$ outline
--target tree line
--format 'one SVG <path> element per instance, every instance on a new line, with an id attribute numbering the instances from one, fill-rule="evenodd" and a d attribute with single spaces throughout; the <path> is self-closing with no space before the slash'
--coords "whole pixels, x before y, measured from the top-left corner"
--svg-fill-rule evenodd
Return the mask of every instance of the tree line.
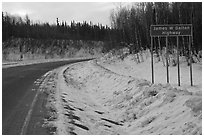
<path id="1" fill-rule="evenodd" d="M 56 24 L 42 23 L 33 23 L 27 15 L 23 20 L 21 17 L 16 16 L 12 16 L 5 12 L 2 12 L 2 38 L 3 42 L 13 37 L 16 38 L 22 38 L 45 39 L 55 39 L 95 41 L 104 41 L 109 43 L 108 49 L 123 47 L 129 46 L 131 52 L 136 53 L 145 48 L 150 48 L 150 25 L 157 24 L 193 24 L 193 36 L 192 40 L 193 44 L 193 51 L 198 51 L 202 49 L 202 2 L 143 2 L 139 3 L 132 3 L 131 7 L 124 6 L 120 5 L 113 10 L 110 15 L 111 27 L 100 25 L 102 24 L 94 24 L 91 22 L 78 22 L 72 21 L 69 26 L 65 21 L 60 21 L 57 17 Z M 154 49 L 156 53 L 159 53 L 164 46 L 165 48 L 165 38 L 158 37 L 154 39 Z M 187 54 L 188 49 L 186 45 L 188 44 L 189 38 L 184 36 L 179 38 L 180 48 L 183 54 Z M 176 39 L 172 37 L 169 41 L 171 49 L 176 45 Z"/>
<path id="2" fill-rule="evenodd" d="M 8 13 L 2 12 L 2 37 L 3 41 L 4 41 L 12 37 L 21 38 L 25 38 L 46 39 L 58 39 L 79 40 L 85 40 L 102 41 L 109 40 L 108 34 L 109 34 L 111 30 L 109 26 L 104 26 L 101 24 L 93 24 L 92 22 L 88 23 L 85 21 L 81 23 L 79 22 L 71 21 L 71 25 L 66 25 L 68 24 L 64 21 L 59 21 L 58 17 L 55 24 L 51 25 L 48 23 L 32 23 L 27 14 L 24 19 L 20 18 L 22 17 L 9 15 Z"/>
<path id="3" fill-rule="evenodd" d="M 131 43 L 133 49 L 130 51 L 136 52 L 136 53 L 142 49 L 146 48 L 150 48 L 150 25 L 167 24 L 192 24 L 193 28 L 192 47 L 195 52 L 202 49 L 202 2 L 154 2 L 156 3 L 150 2 L 143 2 L 141 3 L 134 3 L 131 7 L 119 5 L 117 9 L 113 10 L 111 14 L 111 19 L 112 27 L 118 30 L 119 34 L 116 36 L 122 41 L 126 43 Z M 162 48 L 166 46 L 165 42 L 165 38 L 157 37 L 153 40 L 154 46 L 154 51 L 158 53 Z M 188 45 L 189 37 L 183 37 L 179 37 L 180 49 L 182 54 L 187 54 L 188 50 L 187 45 Z M 171 49 L 173 49 L 176 44 L 176 37 L 169 37 L 168 41 Z"/>

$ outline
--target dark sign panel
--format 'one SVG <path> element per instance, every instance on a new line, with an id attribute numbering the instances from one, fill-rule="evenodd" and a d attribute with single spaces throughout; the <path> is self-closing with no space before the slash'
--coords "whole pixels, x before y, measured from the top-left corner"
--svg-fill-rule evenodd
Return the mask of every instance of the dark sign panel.
<path id="1" fill-rule="evenodd" d="M 175 24 L 171 25 L 151 25 L 150 30 L 150 35 L 153 36 L 162 36 L 160 37 L 164 36 L 162 37 L 169 36 L 192 36 L 192 24 Z"/>

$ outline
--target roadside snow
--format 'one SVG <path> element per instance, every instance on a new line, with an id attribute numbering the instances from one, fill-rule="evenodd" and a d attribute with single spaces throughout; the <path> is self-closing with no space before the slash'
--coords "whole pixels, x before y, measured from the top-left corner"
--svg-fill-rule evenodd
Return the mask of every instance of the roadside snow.
<path id="1" fill-rule="evenodd" d="M 52 62 L 62 61 L 75 60 L 86 59 L 95 58 L 93 57 L 82 57 L 78 58 L 69 58 L 55 59 L 47 59 L 33 60 L 18 61 L 14 61 L 10 62 L 11 61 L 6 62 L 2 62 L 2 68 L 6 68 L 18 66 L 28 65 L 41 63 Z"/>
<path id="2" fill-rule="evenodd" d="M 151 75 L 152 77 L 151 68 L 151 61 L 149 56 L 145 61 L 138 64 L 134 61 L 134 57 L 133 55 L 129 55 L 123 61 L 116 59 L 112 61 L 101 59 L 103 60 L 98 60 L 98 63 L 108 69 L 114 72 L 122 75 L 129 76 L 140 79 L 145 79 L 149 81 L 151 81 Z M 194 87 L 190 86 L 190 67 L 185 63 L 185 59 L 181 57 L 180 60 L 180 77 L 181 87 L 178 87 L 178 73 L 177 66 L 172 67 L 171 65 L 169 68 L 169 80 L 171 85 L 178 88 L 187 89 L 192 92 L 200 92 L 202 89 L 202 64 L 197 63 L 193 63 L 192 65 L 193 71 L 193 83 Z M 154 66 L 154 80 L 156 84 L 161 83 L 161 84 L 165 84 L 167 83 L 166 72 L 166 67 L 162 65 L 164 63 L 160 62 L 155 61 Z"/>
<path id="3" fill-rule="evenodd" d="M 187 83 L 183 81 L 182 82 L 186 87 L 178 87 L 165 84 L 160 84 L 158 82 L 165 83 L 165 80 L 156 78 L 157 83 L 152 85 L 149 81 L 149 78 L 151 70 L 148 70 L 149 66 L 148 61 L 138 64 L 132 64 L 131 60 L 125 57 L 125 61 L 120 61 L 105 63 L 98 60 L 78 63 L 58 69 L 55 74 L 53 81 L 54 87 L 47 90 L 49 94 L 47 106 L 52 110 L 50 116 L 55 118 L 50 120 L 47 117 L 45 120 L 45 125 L 49 127 L 50 126 L 57 130 L 52 134 L 98 134 L 102 135 L 107 134 L 121 134 L 125 135 L 130 134 L 144 134 L 148 135 L 153 134 L 157 135 L 161 134 L 165 135 L 178 134 L 202 134 L 202 104 L 201 81 L 195 80 L 196 87 L 190 88 L 197 91 L 192 92 L 186 89 L 190 89 Z M 158 72 L 156 64 L 155 66 L 157 73 L 163 75 L 162 68 Z M 171 82 L 176 85 L 176 80 L 174 83 L 171 75 Z M 193 75 L 198 74 L 195 71 Z"/>

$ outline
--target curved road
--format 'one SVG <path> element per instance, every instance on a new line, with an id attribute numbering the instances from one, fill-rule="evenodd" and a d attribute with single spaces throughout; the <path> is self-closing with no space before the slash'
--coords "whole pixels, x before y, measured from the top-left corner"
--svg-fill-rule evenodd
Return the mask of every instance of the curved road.
<path id="1" fill-rule="evenodd" d="M 84 60 L 76 60 L 64 61 L 54 62 L 44 63 L 29 65 L 13 67 L 2 69 L 2 134 L 5 135 L 10 134 L 15 135 L 22 134 L 22 127 L 24 123 L 26 115 L 28 114 L 28 111 L 36 94 L 36 92 L 31 92 L 34 87 L 34 81 L 39 78 L 44 74 L 49 71 L 53 69 L 64 65 L 82 61 L 90 60 L 91 59 L 86 59 Z M 28 129 L 25 134 L 48 134 L 47 132 L 42 129 L 37 128 L 39 129 L 36 131 L 31 130 L 33 129 Z M 42 125 L 38 125 L 38 127 L 42 127 Z M 41 106 L 41 110 L 43 111 L 43 109 Z M 37 117 L 40 114 L 36 114 Z M 42 123 L 37 123 L 40 124 Z"/>

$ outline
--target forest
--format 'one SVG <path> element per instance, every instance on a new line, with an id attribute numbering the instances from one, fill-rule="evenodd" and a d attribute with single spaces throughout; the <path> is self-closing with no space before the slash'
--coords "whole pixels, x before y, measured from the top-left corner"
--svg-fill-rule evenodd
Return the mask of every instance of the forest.
<path id="1" fill-rule="evenodd" d="M 7 43 L 12 39 L 16 38 L 29 39 L 33 39 L 42 41 L 53 40 L 67 40 L 80 41 L 78 40 L 87 41 L 100 41 L 104 42 L 103 47 L 103 51 L 107 52 L 112 49 L 118 49 L 122 47 L 128 47 L 131 53 L 137 53 L 141 50 L 145 49 L 150 48 L 150 25 L 163 24 L 192 24 L 193 28 L 192 45 L 193 54 L 197 54 L 198 52 L 202 50 L 202 2 L 139 2 L 131 4 L 133 5 L 129 6 L 124 6 L 121 4 L 111 11 L 110 16 L 111 26 L 105 26 L 99 23 L 94 25 L 92 22 L 79 22 L 71 21 L 71 24 L 69 24 L 65 21 L 61 21 L 56 17 L 56 24 L 42 23 L 36 23 L 30 19 L 28 15 L 25 16 L 25 18 L 20 17 L 11 15 L 5 12 L 2 12 L 2 37 L 3 43 Z M 181 54 L 188 56 L 188 47 L 189 37 L 183 36 L 179 38 Z M 158 37 L 154 39 L 154 52 L 159 53 L 165 46 L 165 38 Z M 169 37 L 168 41 L 172 51 L 176 45 L 176 37 Z M 10 45 L 8 44 L 3 44 L 3 49 Z M 63 48 L 63 46 L 59 46 L 59 48 Z"/>

